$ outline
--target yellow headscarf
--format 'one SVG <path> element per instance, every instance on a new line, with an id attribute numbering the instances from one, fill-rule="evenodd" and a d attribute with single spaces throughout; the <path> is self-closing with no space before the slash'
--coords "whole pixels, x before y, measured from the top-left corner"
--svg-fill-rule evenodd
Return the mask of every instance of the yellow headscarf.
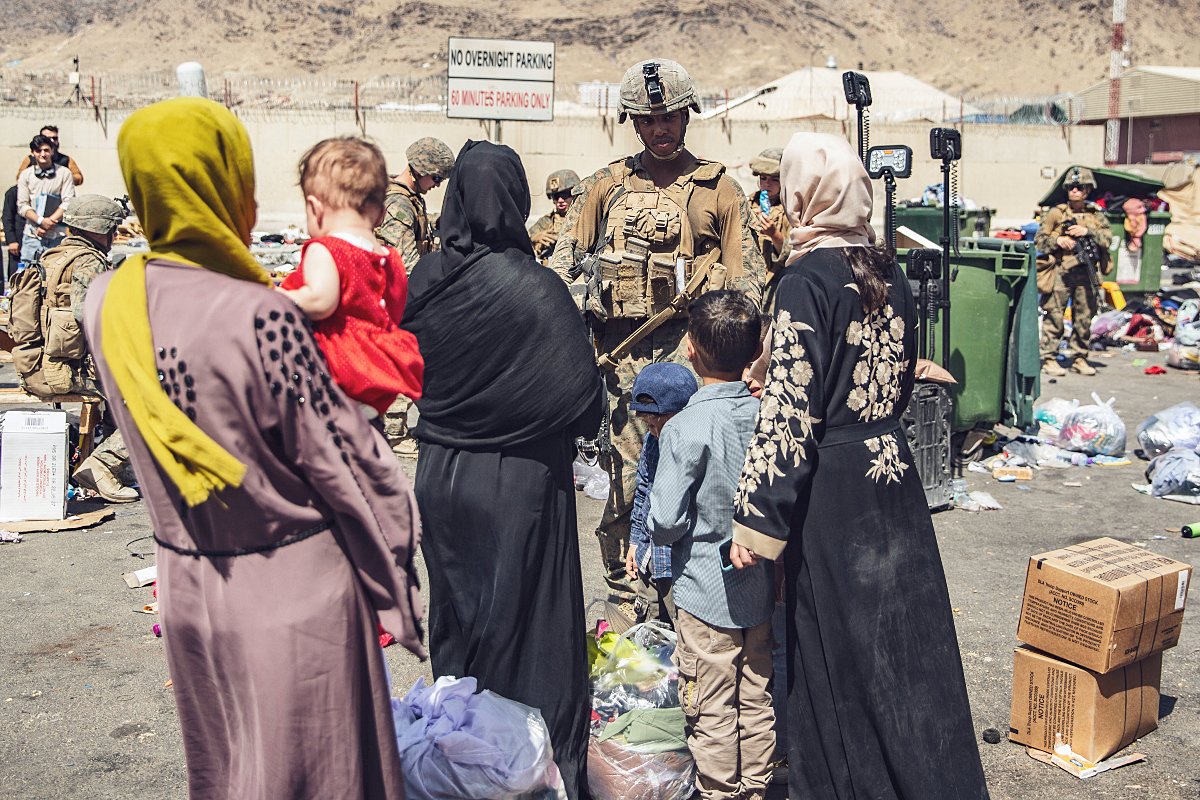
<path id="1" fill-rule="evenodd" d="M 147 305 L 146 262 L 157 257 L 192 265 L 240 279 L 271 285 L 270 278 L 249 253 L 250 233 L 256 219 L 253 161 L 248 134 L 237 118 L 219 103 L 199 98 L 179 98 L 161 102 L 135 112 L 123 123 L 116 143 L 128 194 L 149 241 L 150 253 L 129 256 L 111 279 L 101 312 L 102 350 L 117 389 L 149 450 L 190 507 L 204 502 L 213 491 L 241 484 L 246 467 L 196 426 L 171 402 L 159 383 Z"/>

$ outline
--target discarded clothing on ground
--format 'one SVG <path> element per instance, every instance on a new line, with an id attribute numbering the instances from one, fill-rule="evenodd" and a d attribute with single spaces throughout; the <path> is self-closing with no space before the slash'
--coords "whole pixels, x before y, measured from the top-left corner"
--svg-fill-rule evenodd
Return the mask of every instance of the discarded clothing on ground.
<path id="1" fill-rule="evenodd" d="M 1138 442 L 1147 458 L 1155 458 L 1177 447 L 1195 451 L 1200 445 L 1200 409 L 1192 402 L 1183 402 L 1158 412 L 1146 419 L 1139 427 L 1136 434 Z"/>

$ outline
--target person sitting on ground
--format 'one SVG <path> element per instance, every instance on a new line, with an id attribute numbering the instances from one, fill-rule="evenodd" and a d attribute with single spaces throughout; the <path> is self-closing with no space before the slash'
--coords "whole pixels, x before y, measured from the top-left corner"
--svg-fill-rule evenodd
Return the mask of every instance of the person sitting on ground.
<path id="1" fill-rule="evenodd" d="M 420 398 L 423 364 L 414 335 L 400 328 L 409 285 L 398 251 L 375 241 L 373 232 L 382 216 L 387 180 L 385 160 L 378 146 L 353 136 L 323 140 L 308 151 L 300 161 L 300 186 L 304 193 L 309 239 L 303 247 L 300 265 L 279 287 L 314 323 L 314 336 L 329 364 L 334 379 L 349 396 L 362 404 L 365 415 L 382 431 L 382 416 L 400 394 L 413 400 Z"/>
<path id="2" fill-rule="evenodd" d="M 688 307 L 687 356 L 703 383 L 681 412 L 663 426 L 659 441 L 659 464 L 650 498 L 649 527 L 656 545 L 671 545 L 677 640 L 674 660 L 680 674 L 680 697 L 686 721 L 689 748 L 697 764 L 697 787 L 703 799 L 763 798 L 772 773 L 770 765 L 775 748 L 774 715 L 769 688 L 772 671 L 771 618 L 774 607 L 773 567 L 766 561 L 735 571 L 728 554 L 731 543 L 735 492 L 759 406 L 742 377 L 744 369 L 760 354 L 762 320 L 757 305 L 740 291 L 720 290 L 702 294 Z"/>
<path id="3" fill-rule="evenodd" d="M 81 186 L 84 181 L 84 176 L 78 165 L 72 157 L 59 150 L 60 136 L 58 127 L 54 125 L 44 125 L 39 133 L 51 142 L 54 151 L 53 160 L 55 164 L 67 168 L 72 175 L 75 187 Z M 35 160 L 32 154 L 22 158 L 17 171 L 17 178 L 27 168 L 34 165 Z"/>
<path id="4" fill-rule="evenodd" d="M 37 135 L 30 141 L 30 150 L 34 163 L 19 174 L 17 191 L 18 214 L 27 221 L 20 251 L 21 261 L 28 263 L 38 258 L 43 251 L 56 245 L 66 236 L 66 227 L 60 223 L 75 194 L 75 186 L 68 168 L 54 164 L 52 143 L 45 136 Z"/>
<path id="5" fill-rule="evenodd" d="M 671 547 L 654 545 L 647 526 L 649 499 L 659 458 L 658 440 L 663 425 L 681 411 L 697 390 L 696 379 L 685 366 L 672 362 L 655 362 L 643 368 L 634 381 L 630 409 L 646 421 L 649 430 L 644 439 L 637 471 L 637 481 L 631 514 L 630 545 L 626 558 L 627 575 L 641 596 L 650 600 L 657 613 L 650 616 L 673 626 L 675 611 L 670 592 L 671 580 Z M 610 615 L 609 619 L 622 620 L 624 615 Z"/>
<path id="6" fill-rule="evenodd" d="M 123 206 L 111 199 L 96 195 L 77 197 L 64 217 L 69 233 L 59 244 L 41 254 L 41 269 L 28 269 L 14 276 L 9 331 L 14 340 L 14 366 L 26 391 L 48 402 L 63 394 L 100 394 L 91 351 L 81 329 L 85 295 L 95 276 L 112 269 L 109 257 L 115 230 L 125 217 Z M 129 455 L 121 434 L 106 413 L 109 434 L 76 469 L 72 478 L 78 486 L 91 490 L 108 502 L 129 502 L 139 498 L 137 491 L 123 482 Z"/>

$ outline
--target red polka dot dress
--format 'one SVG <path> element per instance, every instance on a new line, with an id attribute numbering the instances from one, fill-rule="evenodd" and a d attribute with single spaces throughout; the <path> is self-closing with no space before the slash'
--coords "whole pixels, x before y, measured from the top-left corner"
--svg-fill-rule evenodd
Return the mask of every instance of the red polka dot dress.
<path id="1" fill-rule="evenodd" d="M 385 256 L 365 248 L 370 242 L 330 235 L 310 240 L 303 247 L 300 266 L 280 286 L 292 291 L 304 285 L 304 254 L 312 244 L 321 244 L 330 252 L 339 272 L 340 294 L 338 306 L 331 316 L 314 322 L 314 337 L 324 354 L 332 377 L 349 397 L 373 408 L 382 415 L 400 393 L 414 400 L 420 398 L 423 375 L 423 362 L 415 335 L 399 328 L 407 296 L 407 279 L 400 254 L 389 246 Z"/>

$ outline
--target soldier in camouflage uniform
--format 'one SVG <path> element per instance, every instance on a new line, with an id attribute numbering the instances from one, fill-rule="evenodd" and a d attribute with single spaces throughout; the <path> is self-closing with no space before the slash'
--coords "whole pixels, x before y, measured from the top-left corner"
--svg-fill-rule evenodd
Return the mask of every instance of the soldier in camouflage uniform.
<path id="1" fill-rule="evenodd" d="M 783 148 L 766 148 L 750 162 L 750 168 L 759 182 L 759 190 L 751 196 L 751 214 L 755 221 L 755 239 L 765 263 L 767 276 L 763 305 L 765 309 L 772 309 L 776 286 L 784 268 L 790 249 L 789 233 L 791 227 L 780 197 L 780 168 Z M 763 211 L 764 206 L 769 208 L 768 212 Z"/>
<path id="2" fill-rule="evenodd" d="M 688 366 L 683 343 L 687 322 L 680 314 L 669 319 L 624 352 L 613 352 L 682 288 L 675 272 L 680 270 L 692 297 L 710 288 L 743 289 L 757 303 L 761 302 L 765 270 L 760 252 L 754 242 L 750 209 L 742 190 L 719 163 L 698 158 L 684 147 L 690 109 L 700 112 L 690 77 L 681 65 L 663 58 L 637 64 L 625 73 L 620 93 L 619 122 L 632 116 L 634 130 L 644 147 L 640 153 L 612 162 L 579 184 L 550 264 L 569 283 L 575 282 L 577 266 L 590 253 L 600 253 L 603 279 L 599 296 L 593 291 L 586 303 L 593 325 L 610 395 L 609 437 L 612 447 L 605 459 L 611 482 L 610 495 L 597 533 L 612 602 L 628 620 L 640 618 L 651 598 L 640 598 L 626 576 L 624 561 L 628 544 L 631 507 L 636 483 L 636 468 L 647 426 L 629 411 L 633 379 L 645 365 L 669 360 Z"/>
<path id="3" fill-rule="evenodd" d="M 448 178 L 454 162 L 454 155 L 448 146 L 437 138 L 425 137 L 411 144 L 406 152 L 407 164 L 402 172 L 391 177 L 385 204 L 384 220 L 376 230 L 376 236 L 381 242 L 398 250 L 402 257 L 406 272 L 410 274 L 421 256 L 433 250 L 434 237 L 430 226 L 423 196 Z"/>
<path id="4" fill-rule="evenodd" d="M 544 265 L 548 263 L 561 232 L 568 212 L 574 200 L 573 189 L 581 183 L 578 176 L 573 170 L 559 170 L 548 176 L 546 184 L 546 196 L 554 205 L 554 210 L 539 218 L 529 229 L 529 235 L 534 248 L 534 254 Z"/>
<path id="5" fill-rule="evenodd" d="M 423 196 L 448 178 L 454 163 L 454 155 L 448 146 L 437 138 L 425 137 L 411 144 L 406 151 L 407 165 L 402 172 L 391 177 L 385 201 L 384 220 L 376 230 L 378 240 L 400 252 L 406 273 L 410 275 L 420 257 L 434 250 L 434 237 L 429 221 Z M 416 457 L 418 445 L 409 433 L 408 414 L 413 402 L 401 394 L 384 415 L 385 435 L 394 452 L 400 455 Z"/>
<path id="6" fill-rule="evenodd" d="M 1069 300 L 1072 308 L 1072 331 L 1069 342 L 1072 371 L 1085 375 L 1096 375 L 1096 370 L 1087 362 L 1091 324 L 1098 302 L 1092 279 L 1086 274 L 1087 267 L 1081 263 L 1074 253 L 1077 240 L 1088 235 L 1093 237 L 1102 254 L 1101 275 L 1106 269 L 1112 231 L 1102 208 L 1087 201 L 1088 193 L 1097 187 L 1091 170 L 1075 166 L 1066 177 L 1063 184 L 1069 202 L 1056 205 L 1043 215 L 1035 241 L 1037 250 L 1051 259 L 1055 278 L 1053 290 L 1042 294 L 1042 304 L 1046 313 L 1042 323 L 1041 352 L 1043 373 L 1052 376 L 1066 375 L 1066 371 L 1057 363 L 1057 354 L 1064 330 L 1064 311 Z"/>
<path id="7" fill-rule="evenodd" d="M 14 353 L 14 362 L 24 386 L 31 394 L 46 399 L 58 394 L 77 393 L 98 394 L 97 374 L 81 328 L 85 294 L 95 276 L 112 268 L 108 257 L 117 226 L 124 220 L 124 210 L 118 202 L 95 194 L 76 198 L 63 217 L 69 233 L 58 245 L 43 252 L 40 260 L 42 301 L 37 310 L 22 300 L 24 293 L 14 293 L 13 317 L 9 330 L 21 343 Z M 114 430 L 77 468 L 72 476 L 77 485 L 93 490 L 108 502 L 128 502 L 138 499 L 138 492 L 120 481 L 130 458 L 119 430 Z"/>

